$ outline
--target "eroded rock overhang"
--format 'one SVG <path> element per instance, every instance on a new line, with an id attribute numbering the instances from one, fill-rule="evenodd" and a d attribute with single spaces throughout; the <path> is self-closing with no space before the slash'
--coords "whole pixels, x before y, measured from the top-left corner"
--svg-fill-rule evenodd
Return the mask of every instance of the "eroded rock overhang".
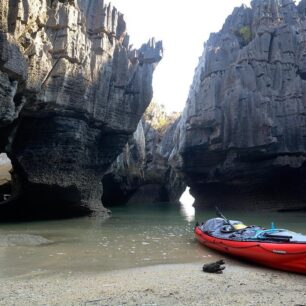
<path id="1" fill-rule="evenodd" d="M 130 45 L 123 15 L 110 5 L 101 0 L 86 1 L 82 0 L 69 1 L 47 0 L 3 0 L 0 5 L 0 151 L 8 153 L 13 165 L 13 182 L 14 196 L 23 198 L 22 205 L 27 212 L 28 206 L 57 208 L 68 207 L 67 211 L 77 208 L 77 210 L 104 211 L 101 202 L 102 189 L 101 180 L 107 168 L 121 152 L 129 137 L 135 130 L 142 115 L 152 98 L 152 77 L 155 66 L 162 58 L 162 43 L 152 39 L 136 51 Z"/>

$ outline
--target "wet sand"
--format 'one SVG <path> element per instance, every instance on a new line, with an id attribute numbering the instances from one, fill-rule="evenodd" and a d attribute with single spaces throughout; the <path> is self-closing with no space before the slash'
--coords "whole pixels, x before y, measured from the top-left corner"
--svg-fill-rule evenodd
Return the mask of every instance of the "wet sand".
<path id="1" fill-rule="evenodd" d="M 100 273 L 73 273 L 50 275 L 37 275 L 0 279 L 0 305 L 112 305 L 248 305 L 252 306 L 267 305 L 306 305 L 306 276 L 262 268 L 226 259 L 226 268 L 223 274 L 210 274 L 202 272 L 202 263 L 196 263 L 172 265 L 162 265 Z"/>

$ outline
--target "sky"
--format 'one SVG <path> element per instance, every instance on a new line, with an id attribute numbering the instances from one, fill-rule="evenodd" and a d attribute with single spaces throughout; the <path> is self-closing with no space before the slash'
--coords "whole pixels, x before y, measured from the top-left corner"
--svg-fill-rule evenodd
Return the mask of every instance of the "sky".
<path id="1" fill-rule="evenodd" d="M 250 0 L 189 0 L 188 1 L 178 0 L 111 0 L 111 3 L 124 15 L 130 40 L 134 47 L 139 47 L 153 36 L 156 40 L 162 40 L 164 48 L 164 57 L 155 70 L 153 83 L 154 99 L 157 103 L 164 104 L 167 112 L 183 110 L 185 104 L 188 96 L 189 90 L 199 58 L 203 51 L 203 43 L 208 40 L 210 33 L 219 31 L 224 23 L 227 16 L 231 14 L 234 8 L 243 4 L 250 5 Z"/>

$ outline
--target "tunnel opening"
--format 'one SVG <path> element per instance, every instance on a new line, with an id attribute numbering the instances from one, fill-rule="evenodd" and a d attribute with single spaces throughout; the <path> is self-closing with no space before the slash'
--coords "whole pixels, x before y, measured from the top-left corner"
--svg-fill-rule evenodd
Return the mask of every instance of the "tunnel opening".
<path id="1" fill-rule="evenodd" d="M 300 77 L 302 80 L 306 80 L 306 72 L 304 71 L 302 71 L 298 70 L 297 73 Z"/>
<path id="2" fill-rule="evenodd" d="M 122 177 L 118 180 L 118 177 L 111 173 L 105 175 L 102 180 L 103 188 L 102 202 L 105 207 L 110 208 L 117 206 L 121 206 L 129 204 L 136 204 L 143 203 L 148 204 L 152 203 L 167 202 L 169 201 L 169 197 L 168 192 L 164 185 L 153 182 L 144 183 L 140 179 L 136 178 L 133 180 Z"/>
<path id="3" fill-rule="evenodd" d="M 60 187 L 56 185 L 33 184 L 28 182 L 25 174 L 19 165 L 8 157 L 6 153 L 0 153 L 0 222 L 19 222 L 39 220 L 65 219 L 86 216 L 91 214 L 89 208 L 82 205 L 80 192 L 76 186 Z"/>
<path id="4" fill-rule="evenodd" d="M 102 180 L 103 190 L 102 198 L 102 202 L 105 207 L 110 208 L 116 206 L 120 206 L 126 204 L 132 195 L 135 191 L 136 190 L 132 189 L 125 188 L 128 184 L 127 182 L 117 181 L 115 176 L 111 173 L 109 173 L 104 176 Z"/>
<path id="5" fill-rule="evenodd" d="M 30 221 L 47 220 L 66 219 L 87 216 L 91 214 L 91 212 L 88 207 L 81 205 L 81 199 L 79 190 L 75 186 L 71 186 L 64 188 L 55 185 L 47 186 L 40 184 L 32 184 L 27 186 L 24 192 L 16 196 L 13 195 L 8 199 L 0 204 L 0 222 L 21 222 Z"/>

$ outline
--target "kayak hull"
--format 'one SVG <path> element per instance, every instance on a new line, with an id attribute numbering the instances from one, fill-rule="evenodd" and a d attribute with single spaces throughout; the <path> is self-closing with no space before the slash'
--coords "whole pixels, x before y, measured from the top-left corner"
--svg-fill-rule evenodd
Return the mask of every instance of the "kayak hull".
<path id="1" fill-rule="evenodd" d="M 197 226 L 195 229 L 195 236 L 198 241 L 207 247 L 215 250 L 251 261 L 273 268 L 302 274 L 306 274 L 306 243 L 267 242 L 255 241 L 241 241 L 218 238 L 205 233 Z"/>

